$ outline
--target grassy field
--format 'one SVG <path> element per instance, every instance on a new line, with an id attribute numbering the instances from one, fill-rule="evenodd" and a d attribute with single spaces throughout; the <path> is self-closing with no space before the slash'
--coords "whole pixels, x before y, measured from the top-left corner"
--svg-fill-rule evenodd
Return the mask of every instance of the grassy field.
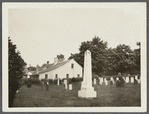
<path id="1" fill-rule="evenodd" d="M 19 91 L 20 92 L 16 94 L 16 97 L 14 101 L 14 107 L 110 107 L 115 107 L 120 106 L 118 107 L 125 106 L 141 106 L 141 104 L 140 85 L 128 84 L 125 87 L 121 88 L 110 86 L 98 85 L 94 86 L 95 91 L 97 91 L 97 98 L 88 98 L 90 99 L 80 98 L 78 96 L 78 91 L 80 88 L 80 84 L 75 84 L 77 83 L 73 84 L 73 90 L 65 90 L 64 86 L 63 85 L 57 86 L 59 85 L 50 85 L 49 87 L 49 91 L 47 91 L 40 86 L 34 85 L 33 84 L 31 88 L 27 88 L 26 86 L 22 86 Z"/>

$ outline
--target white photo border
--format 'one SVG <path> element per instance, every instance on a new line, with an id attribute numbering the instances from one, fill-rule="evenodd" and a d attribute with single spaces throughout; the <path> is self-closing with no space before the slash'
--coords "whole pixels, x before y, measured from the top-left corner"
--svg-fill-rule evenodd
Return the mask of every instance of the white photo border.
<path id="1" fill-rule="evenodd" d="M 102 2 L 102 3 L 95 2 L 91 3 L 92 2 L 86 3 L 81 3 L 77 2 L 73 3 L 69 3 L 65 2 L 65 3 L 60 2 L 48 3 L 45 2 L 41 3 L 36 3 L 32 2 L 28 3 L 20 2 L 21 3 L 14 2 L 16 3 L 7 2 L 9 3 L 2 3 L 2 111 L 5 112 L 146 112 L 147 110 L 147 12 L 146 10 L 147 6 L 146 2 L 120 2 L 110 2 L 106 3 Z M 10 108 L 8 106 L 8 10 L 10 9 L 14 9 L 33 8 L 80 8 L 99 8 L 99 6 L 104 8 L 107 7 L 119 7 L 118 3 L 119 4 L 133 4 L 133 3 L 141 5 L 144 7 L 144 12 L 142 15 L 141 26 L 140 30 L 141 30 L 141 75 L 141 106 L 139 107 L 40 107 L 34 108 L 30 107 L 24 108 L 26 107 L 17 108 L 19 107 L 15 108 L 16 107 Z"/>

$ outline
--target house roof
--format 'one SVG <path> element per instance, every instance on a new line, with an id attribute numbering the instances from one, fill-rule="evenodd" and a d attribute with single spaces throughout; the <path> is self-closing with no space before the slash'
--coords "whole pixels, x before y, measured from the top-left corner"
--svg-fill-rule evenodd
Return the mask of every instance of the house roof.
<path id="1" fill-rule="evenodd" d="M 53 64 L 51 64 L 47 69 L 40 71 L 39 70 L 39 74 L 42 73 L 54 70 L 55 69 L 59 68 L 59 67 L 64 65 L 70 61 L 71 60 L 68 60 L 60 62 L 56 64 L 51 65 Z"/>

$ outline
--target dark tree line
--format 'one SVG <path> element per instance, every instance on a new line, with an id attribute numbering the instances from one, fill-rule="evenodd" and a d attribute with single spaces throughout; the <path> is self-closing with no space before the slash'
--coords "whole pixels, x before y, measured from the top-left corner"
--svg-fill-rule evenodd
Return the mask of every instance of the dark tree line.
<path id="1" fill-rule="evenodd" d="M 16 51 L 16 45 L 13 44 L 10 38 L 8 38 L 8 45 L 9 49 L 8 47 L 9 51 L 8 49 L 9 66 L 8 70 L 9 74 L 9 107 L 12 107 L 13 105 L 13 101 L 15 97 L 16 92 L 19 88 L 20 86 L 20 82 L 23 75 L 24 66 L 26 65 L 26 64 L 22 58 L 19 51 Z"/>
<path id="2" fill-rule="evenodd" d="M 92 55 L 92 69 L 93 73 L 97 74 L 98 75 L 104 74 L 107 75 L 111 75 L 118 74 L 118 72 L 125 73 L 133 74 L 140 73 L 140 42 L 137 43 L 137 44 L 139 47 L 139 49 L 132 50 L 130 47 L 130 46 L 123 44 L 122 46 L 121 44 L 119 45 L 115 48 L 108 48 L 107 46 L 107 42 L 105 42 L 100 38 L 95 36 L 92 40 L 93 41 L 88 41 L 82 42 L 79 48 L 79 53 L 71 54 L 72 55 L 68 58 L 70 59 L 74 58 L 76 62 L 77 61 L 83 68 L 84 60 L 84 53 L 86 50 L 90 50 Z"/>

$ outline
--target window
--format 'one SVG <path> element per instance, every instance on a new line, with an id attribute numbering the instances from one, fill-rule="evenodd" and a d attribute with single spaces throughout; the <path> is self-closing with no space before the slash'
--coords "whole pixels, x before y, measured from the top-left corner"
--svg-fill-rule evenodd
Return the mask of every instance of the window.
<path id="1" fill-rule="evenodd" d="M 45 79 L 49 78 L 48 77 L 47 73 L 46 75 L 45 73 Z"/>
<path id="2" fill-rule="evenodd" d="M 58 78 L 58 74 L 55 74 L 55 78 Z"/>
<path id="3" fill-rule="evenodd" d="M 79 79 L 80 75 L 80 74 L 78 74 L 77 76 Z"/>
<path id="4" fill-rule="evenodd" d="M 72 68 L 74 68 L 74 64 L 72 62 L 71 67 Z"/>
<path id="5" fill-rule="evenodd" d="M 66 74 L 66 78 L 68 79 L 69 78 L 69 74 Z"/>

